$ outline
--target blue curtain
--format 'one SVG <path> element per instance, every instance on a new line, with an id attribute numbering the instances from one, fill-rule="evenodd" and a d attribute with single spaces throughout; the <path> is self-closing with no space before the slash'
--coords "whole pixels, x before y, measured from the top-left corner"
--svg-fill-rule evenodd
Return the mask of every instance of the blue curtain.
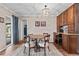
<path id="1" fill-rule="evenodd" d="M 13 15 L 12 14 L 13 22 L 13 43 L 16 44 L 17 44 L 19 40 L 19 36 L 18 23 L 18 17 L 17 17 Z"/>

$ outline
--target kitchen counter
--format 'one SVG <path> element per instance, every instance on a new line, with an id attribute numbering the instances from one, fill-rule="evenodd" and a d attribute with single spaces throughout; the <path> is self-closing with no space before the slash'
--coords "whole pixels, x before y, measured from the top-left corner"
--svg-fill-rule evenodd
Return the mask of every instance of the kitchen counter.
<path id="1" fill-rule="evenodd" d="M 58 32 L 57 34 L 61 34 L 68 35 L 79 35 L 79 34 L 73 33 L 62 33 Z"/>

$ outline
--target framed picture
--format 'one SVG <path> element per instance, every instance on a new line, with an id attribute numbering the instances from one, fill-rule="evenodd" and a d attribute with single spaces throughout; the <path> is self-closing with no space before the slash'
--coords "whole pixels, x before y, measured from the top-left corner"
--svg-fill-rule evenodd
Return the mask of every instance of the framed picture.
<path id="1" fill-rule="evenodd" d="M 39 27 L 40 25 L 40 21 L 35 21 L 35 27 Z"/>
<path id="2" fill-rule="evenodd" d="M 4 23 L 4 18 L 2 17 L 0 17 L 0 23 Z"/>
<path id="3" fill-rule="evenodd" d="M 41 25 L 42 27 L 46 27 L 46 21 L 41 21 Z"/>

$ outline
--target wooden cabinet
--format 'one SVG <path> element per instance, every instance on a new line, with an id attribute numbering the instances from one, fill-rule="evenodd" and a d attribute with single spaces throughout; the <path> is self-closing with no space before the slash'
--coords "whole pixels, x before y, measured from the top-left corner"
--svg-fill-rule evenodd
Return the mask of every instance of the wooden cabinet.
<path id="1" fill-rule="evenodd" d="M 60 23 L 59 22 L 59 16 L 57 16 L 57 32 L 59 32 Z"/>
<path id="2" fill-rule="evenodd" d="M 77 44 L 77 40 L 75 39 L 77 39 L 76 35 L 71 35 L 67 36 L 69 37 L 69 52 L 72 53 L 76 53 Z"/>
<path id="3" fill-rule="evenodd" d="M 65 11 L 58 16 L 57 15 L 57 20 L 58 26 L 56 27 L 60 28 L 58 27 L 66 25 L 68 26 L 68 33 L 74 33 L 75 31 L 75 12 L 76 14 L 75 10 L 75 6 L 73 5 L 70 7 Z M 59 29 L 56 30 L 59 31 Z"/>
<path id="4" fill-rule="evenodd" d="M 68 27 L 68 32 L 70 33 L 74 33 L 75 31 L 75 17 L 74 16 L 75 14 L 74 7 L 75 9 L 74 5 L 70 7 L 67 12 L 68 12 L 68 19 L 67 17 L 68 21 L 67 19 Z"/>
<path id="5" fill-rule="evenodd" d="M 74 33 L 75 32 L 75 28 L 74 24 L 68 24 L 68 33 Z"/>
<path id="6" fill-rule="evenodd" d="M 67 22 L 68 18 L 67 20 L 68 15 L 67 10 L 64 12 L 63 13 L 63 25 L 67 25 Z"/>
<path id="7" fill-rule="evenodd" d="M 65 50 L 69 53 L 76 53 L 77 42 L 76 38 L 77 39 L 76 35 L 71 35 L 73 34 L 67 35 L 69 34 L 64 34 L 62 35 L 63 37 L 62 43 L 63 45 L 62 46 L 64 50 Z"/>
<path id="8" fill-rule="evenodd" d="M 68 12 L 67 10 L 68 14 L 68 19 L 67 17 L 68 21 L 67 19 L 68 23 L 69 24 L 73 24 L 74 22 L 74 6 L 70 6 L 72 7 L 68 8 Z"/>
<path id="9" fill-rule="evenodd" d="M 68 36 L 64 34 L 62 36 L 63 40 L 62 38 L 62 46 L 64 50 L 69 51 L 68 42 Z"/>
<path id="10" fill-rule="evenodd" d="M 70 34 L 79 34 L 79 3 L 75 3 L 77 4 L 74 4 L 67 9 L 59 15 L 57 17 L 57 24 L 58 22 L 57 29 L 58 27 L 57 32 L 59 32 L 60 28 L 59 30 L 60 26 L 63 26 L 64 28 L 64 25 L 68 26 L 68 35 L 63 34 L 65 35 L 63 35 L 62 40 L 62 44 L 63 50 L 64 48 L 67 52 L 74 53 L 77 51 L 75 50 L 79 50 L 79 46 L 76 44 L 79 44 L 79 37 L 76 36 L 78 35 L 69 35 Z"/>
<path id="11" fill-rule="evenodd" d="M 63 14 L 59 14 L 61 15 L 57 16 L 57 26 L 59 29 L 61 25 L 62 27 L 63 23 Z"/>
<path id="12" fill-rule="evenodd" d="M 63 24 L 63 14 L 64 13 L 60 14 L 60 26 L 64 25 Z"/>

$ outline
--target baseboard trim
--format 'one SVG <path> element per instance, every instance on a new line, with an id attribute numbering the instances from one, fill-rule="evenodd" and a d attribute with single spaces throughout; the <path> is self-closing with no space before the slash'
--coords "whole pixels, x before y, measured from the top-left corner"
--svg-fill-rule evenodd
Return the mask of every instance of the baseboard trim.
<path id="1" fill-rule="evenodd" d="M 5 47 L 1 49 L 0 48 L 0 52 L 4 51 L 5 50 L 10 46 L 13 44 L 10 44 Z"/>

